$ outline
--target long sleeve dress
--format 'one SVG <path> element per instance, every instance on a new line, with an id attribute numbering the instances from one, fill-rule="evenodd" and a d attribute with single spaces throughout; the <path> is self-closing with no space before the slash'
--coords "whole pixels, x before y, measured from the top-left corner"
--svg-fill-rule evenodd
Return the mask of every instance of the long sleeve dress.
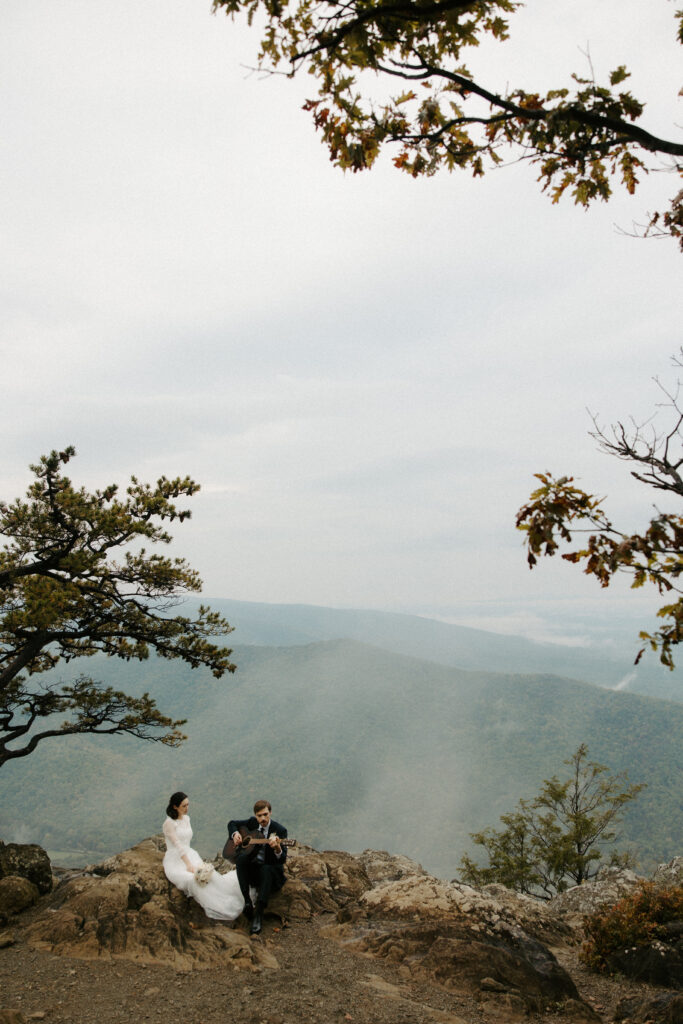
<path id="1" fill-rule="evenodd" d="M 203 908 L 208 917 L 221 920 L 235 920 L 242 911 L 244 903 L 235 870 L 223 875 L 214 871 L 205 885 L 199 885 L 182 859 L 183 855 L 187 857 L 193 867 L 198 868 L 203 862 L 201 856 L 191 847 L 192 831 L 189 816 L 185 815 L 175 821 L 168 816 L 163 823 L 163 832 L 166 843 L 166 851 L 163 861 L 164 872 L 171 883 L 188 895 L 194 898 Z"/>

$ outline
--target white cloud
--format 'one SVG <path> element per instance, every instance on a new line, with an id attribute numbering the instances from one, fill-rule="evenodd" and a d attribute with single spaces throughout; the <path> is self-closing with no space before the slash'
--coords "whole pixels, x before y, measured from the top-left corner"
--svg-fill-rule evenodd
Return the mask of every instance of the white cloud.
<path id="1" fill-rule="evenodd" d="M 6 117 L 2 145 L 6 174 L 0 204 L 6 239 L 2 260 L 3 454 L 0 494 L 8 498 L 25 488 L 27 463 L 51 448 L 74 442 L 80 451 L 71 476 L 95 486 L 136 473 L 145 478 L 188 472 L 205 484 L 179 545 L 216 595 L 411 609 L 490 602 L 470 617 L 542 633 L 532 602 L 593 594 L 591 583 L 561 562 L 529 574 L 513 518 L 539 470 L 574 471 L 589 489 L 608 493 L 616 511 L 638 522 L 651 503 L 619 466 L 594 453 L 586 405 L 609 421 L 649 409 L 657 397 L 649 382 L 680 344 L 679 259 L 673 246 L 623 238 L 613 224 L 628 226 L 671 191 L 667 177 L 653 174 L 636 197 L 584 212 L 541 197 L 529 166 L 507 168 L 476 182 L 462 175 L 413 181 L 396 173 L 387 159 L 369 175 L 345 176 L 331 166 L 300 106 L 312 83 L 250 77 L 244 69 L 257 50 L 257 35 L 181 0 L 122 1 L 108 8 L 87 0 L 11 0 L 5 6 L 0 62 Z M 635 66 L 633 89 L 652 95 L 651 124 L 666 131 L 675 115 L 676 72 L 672 7 L 662 3 L 644 17 L 613 0 L 581 1 L 568 14 L 530 6 L 514 17 L 513 41 L 475 55 L 491 75 L 537 74 L 546 79 L 581 68 L 586 41 L 600 75 L 622 60 Z M 500 617 L 493 605 L 501 596 L 520 600 L 519 618 Z"/>

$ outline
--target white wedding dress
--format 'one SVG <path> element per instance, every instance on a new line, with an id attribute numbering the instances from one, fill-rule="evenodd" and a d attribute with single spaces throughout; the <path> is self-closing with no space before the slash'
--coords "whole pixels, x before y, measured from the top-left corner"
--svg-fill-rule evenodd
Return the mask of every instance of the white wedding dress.
<path id="1" fill-rule="evenodd" d="M 183 854 L 188 858 L 193 867 L 198 868 L 203 862 L 201 856 L 191 847 L 192 831 L 189 816 L 185 815 L 176 821 L 167 816 L 162 827 L 167 849 L 163 861 L 164 872 L 171 883 L 188 895 L 194 898 L 203 908 L 208 917 L 221 920 L 235 920 L 244 908 L 244 902 L 235 870 L 223 875 L 214 870 L 206 885 L 199 885 L 182 859 Z"/>

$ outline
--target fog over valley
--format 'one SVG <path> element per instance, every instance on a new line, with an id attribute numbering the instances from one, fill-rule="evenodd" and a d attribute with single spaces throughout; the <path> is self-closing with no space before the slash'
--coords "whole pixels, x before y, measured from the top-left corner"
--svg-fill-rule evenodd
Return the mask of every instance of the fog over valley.
<path id="1" fill-rule="evenodd" d="M 211 856 L 224 845 L 226 820 L 266 793 L 293 836 L 314 847 L 359 851 L 368 847 L 404 853 L 445 879 L 457 875 L 460 856 L 472 849 L 468 833 L 494 824 L 522 798 L 534 796 L 544 778 L 566 771 L 562 763 L 585 741 L 592 758 L 649 785 L 627 811 L 622 840 L 645 867 L 673 856 L 683 828 L 677 796 L 683 782 L 679 743 L 683 730 L 683 704 L 622 691 L 532 668 L 520 670 L 525 645 L 508 638 L 416 619 L 311 607 L 285 608 L 224 602 L 254 639 L 279 633 L 279 645 L 235 646 L 236 673 L 221 680 L 154 657 L 142 665 L 95 658 L 91 672 L 132 692 L 153 691 L 166 714 L 187 717 L 188 740 L 178 751 L 121 738 L 76 737 L 44 744 L 28 759 L 6 765 L 7 797 L 0 811 L 0 831 L 11 839 L 33 835 L 59 859 L 76 863 L 99 858 L 159 830 L 169 792 L 181 788 L 191 796 L 191 814 L 199 848 Z M 401 630 L 404 646 L 431 643 L 439 657 L 432 660 L 386 649 Z M 379 645 L 324 635 L 341 631 L 341 623 L 355 634 L 375 632 Z M 68 814 L 55 818 L 51 811 L 67 780 L 71 794 Z M 470 667 L 477 661 L 499 660 L 496 671 Z M 469 668 L 456 667 L 458 647 Z M 451 664 L 442 663 L 449 639 Z"/>

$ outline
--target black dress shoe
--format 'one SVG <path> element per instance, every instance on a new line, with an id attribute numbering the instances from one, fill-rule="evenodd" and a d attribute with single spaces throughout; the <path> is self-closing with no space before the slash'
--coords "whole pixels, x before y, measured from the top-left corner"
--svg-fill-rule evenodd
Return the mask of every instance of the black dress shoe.
<path id="1" fill-rule="evenodd" d="M 251 901 L 246 901 L 243 909 L 243 913 L 246 918 L 251 921 L 254 917 L 254 907 Z"/>
<path id="2" fill-rule="evenodd" d="M 253 935 L 259 934 L 262 929 L 262 912 L 257 909 L 254 915 L 251 927 L 250 932 Z"/>

